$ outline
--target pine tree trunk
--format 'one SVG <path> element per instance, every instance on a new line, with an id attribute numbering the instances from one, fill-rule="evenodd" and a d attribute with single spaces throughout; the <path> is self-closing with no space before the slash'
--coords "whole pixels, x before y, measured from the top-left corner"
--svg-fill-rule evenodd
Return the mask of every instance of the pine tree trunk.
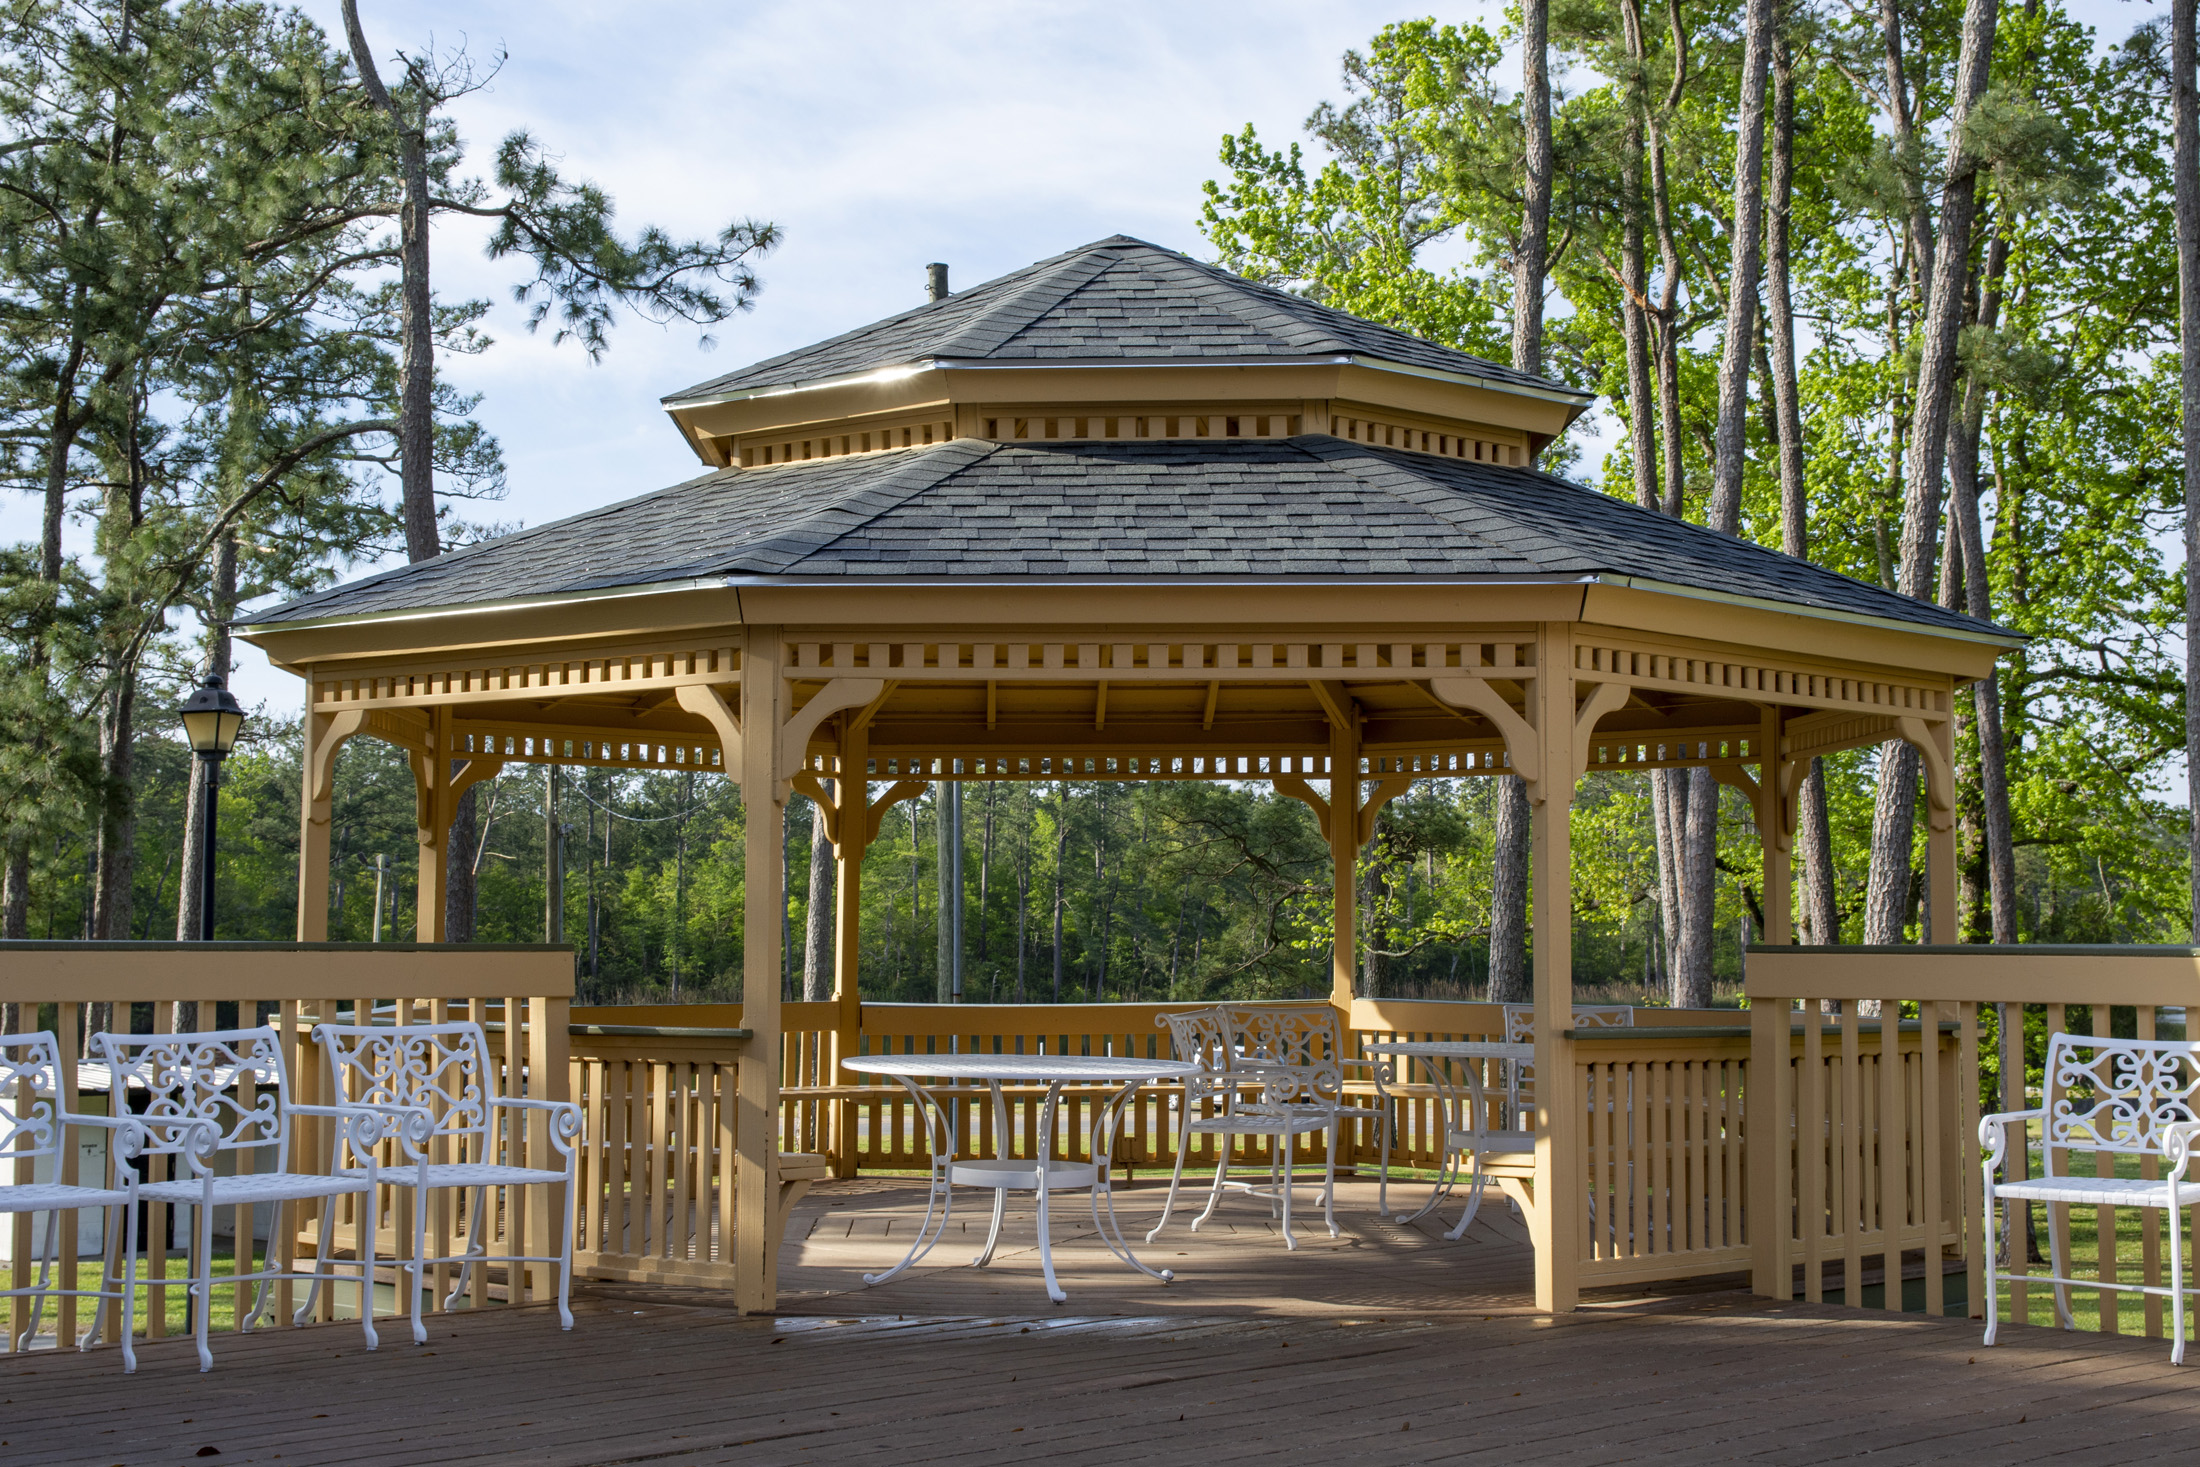
<path id="1" fill-rule="evenodd" d="M 2200 48 L 2196 48 L 2195 0 L 2172 0 L 2171 19 L 2172 40 L 2173 166 L 2180 308 L 2182 442 L 2185 501 L 2186 625 L 2186 746 L 2189 810 L 2192 814 L 2189 852 L 2191 871 L 2191 931 L 2200 941 L 2200 570 L 2200 494 L 2200 95 L 2195 92 L 2195 67 L 2200 64 Z"/>
<path id="2" fill-rule="evenodd" d="M 1809 942 L 1814 945 L 1837 945 L 1841 940 L 1823 759 L 1815 757 L 1800 789 L 1797 842 L 1804 852 L 1804 879 L 1801 887 L 1803 918 Z"/>
<path id="3" fill-rule="evenodd" d="M 456 802 L 452 824 L 446 836 L 446 876 L 445 880 L 446 940 L 452 943 L 473 942 L 477 935 L 477 882 L 480 839 L 478 800 L 479 785 L 469 787 Z"/>
<path id="4" fill-rule="evenodd" d="M 1979 161 L 1964 145 L 1950 148 L 1942 190 L 1938 237 L 1929 269 L 1919 266 L 1928 280 L 1916 387 L 1905 466 L 1906 486 L 1897 589 L 1920 601 L 1932 599 L 1936 581 L 1938 538 L 1942 528 L 1945 457 L 1959 363 L 1957 348 L 1969 295 L 1968 273 Z M 1876 803 L 1866 921 L 1868 942 L 1898 942 L 1911 882 L 1919 759 L 1914 749 L 1891 742 L 1883 750 L 1880 793 Z M 1962 140 L 1969 112 L 1987 88 L 1997 15 L 1996 0 L 1967 0 L 1950 122 L 1951 137 Z"/>
<path id="5" fill-rule="evenodd" d="M 1524 782 L 1514 775 L 1496 776 L 1495 803 L 1495 836 L 1497 855 L 1493 875 L 1490 945 L 1489 1001 L 1495 1003 L 1521 1003 L 1529 1001 L 1532 991 L 1527 960 L 1528 876 L 1531 824 L 1529 803 Z"/>
<path id="6" fill-rule="evenodd" d="M 1761 263 L 1766 86 L 1772 46 L 1773 0 L 1747 0 L 1746 35 L 1739 102 L 1726 325 L 1719 373 L 1713 480 L 1708 515 L 1710 527 L 1732 535 L 1739 535 L 1746 434 L 1747 391 Z"/>
<path id="7" fill-rule="evenodd" d="M 954 843 L 956 838 L 953 803 L 956 786 L 950 781 L 938 781 L 934 785 L 936 950 L 935 991 L 936 1002 L 950 1002 L 955 954 L 953 908 L 958 895 L 954 889 Z"/>
<path id="8" fill-rule="evenodd" d="M 1523 225 L 1514 255 L 1512 358 L 1516 371 L 1542 373 L 1543 319 L 1554 167 L 1550 117 L 1551 99 L 1548 66 L 1548 0 L 1524 0 L 1522 14 L 1524 154 Z M 1495 1002 L 1525 1002 L 1530 992 L 1527 945 L 1529 914 L 1530 809 L 1524 782 L 1515 775 L 1498 775 L 1490 932 L 1490 991 Z"/>
<path id="9" fill-rule="evenodd" d="M 809 1002 L 827 1002 L 833 997 L 834 979 L 832 951 L 835 876 L 834 849 L 828 835 L 822 810 L 813 809 L 811 824 L 812 832 L 805 926 L 803 999 Z M 823 782 L 828 799 L 834 796 L 834 782 Z"/>
<path id="10" fill-rule="evenodd" d="M 1067 819 L 1067 783 L 1058 786 L 1056 817 L 1057 837 L 1054 867 L 1052 1002 L 1060 1004 L 1064 972 L 1065 867 L 1068 838 Z"/>
<path id="11" fill-rule="evenodd" d="M 1716 850 L 1719 808 L 1719 787 L 1708 769 L 1698 768 L 1673 773 L 1676 784 L 1685 777 L 1689 787 L 1685 820 L 1681 827 L 1684 855 L 1678 866 L 1687 885 L 1680 895 L 1685 924 L 1674 984 L 1674 1004 L 1682 1008 L 1709 1008 L 1712 1000 L 1712 959 L 1715 934 Z"/>

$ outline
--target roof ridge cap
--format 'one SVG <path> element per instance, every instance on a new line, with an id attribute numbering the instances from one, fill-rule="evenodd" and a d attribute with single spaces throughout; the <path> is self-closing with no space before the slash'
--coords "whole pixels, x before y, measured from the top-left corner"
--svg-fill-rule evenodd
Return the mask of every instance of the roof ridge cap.
<path id="1" fill-rule="evenodd" d="M 1121 257 L 1117 250 L 1086 247 L 1058 259 L 1054 269 L 1028 282 L 996 305 L 963 324 L 954 336 L 935 344 L 930 355 L 942 358 L 969 355 L 988 357 L 1031 328 L 1042 317 L 1118 263 Z M 1012 319 L 1019 309 L 1023 315 L 1006 334 L 994 336 L 989 345 L 974 343 L 969 339 L 981 326 L 1007 315 Z"/>

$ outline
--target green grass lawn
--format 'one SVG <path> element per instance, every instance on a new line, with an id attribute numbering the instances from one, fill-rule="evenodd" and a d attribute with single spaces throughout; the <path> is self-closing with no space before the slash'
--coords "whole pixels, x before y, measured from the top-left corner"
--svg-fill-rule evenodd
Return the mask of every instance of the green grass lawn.
<path id="1" fill-rule="evenodd" d="M 217 1333 L 236 1328 L 239 1286 L 221 1282 L 237 1273 L 234 1259 L 221 1255 L 218 1244 L 214 1270 L 216 1281 L 208 1328 Z M 165 1277 L 174 1284 L 164 1290 L 163 1312 L 167 1334 L 177 1335 L 189 1332 L 185 1279 L 189 1268 L 184 1256 L 171 1255 L 166 1261 Z M 89 1330 L 98 1301 L 81 1299 L 73 1301 L 49 1301 L 42 1333 L 50 1333 L 56 1308 L 75 1304 L 81 1339 Z M 336 1287 L 338 1317 L 356 1318 L 356 1283 L 356 1271 L 346 1271 Z M 142 1257 L 139 1267 L 141 1289 L 136 1310 L 138 1334 L 145 1334 L 151 1292 L 143 1287 L 148 1275 Z M 376 1288 L 378 1317 L 399 1311 L 399 1291 L 383 1283 Z M 101 1265 L 96 1258 L 78 1265 L 79 1289 L 98 1289 Z M 278 1317 L 272 1297 L 261 1327 L 288 1322 Z M 259 1271 L 266 1266 L 264 1247 L 255 1251 L 249 1271 Z M 259 1284 L 243 1285 L 247 1310 Z M 294 1298 L 302 1302 L 307 1284 L 294 1285 Z"/>

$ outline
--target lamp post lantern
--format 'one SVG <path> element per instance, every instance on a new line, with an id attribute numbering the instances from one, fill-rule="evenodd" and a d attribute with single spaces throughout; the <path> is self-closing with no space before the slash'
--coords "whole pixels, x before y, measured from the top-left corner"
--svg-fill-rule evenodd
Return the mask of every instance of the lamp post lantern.
<path id="1" fill-rule="evenodd" d="M 200 940 L 212 940 L 214 933 L 214 884 L 219 767 L 233 747 L 244 717 L 243 709 L 218 676 L 209 675 L 177 710 L 189 743 L 205 767 L 204 804 L 202 815 Z"/>

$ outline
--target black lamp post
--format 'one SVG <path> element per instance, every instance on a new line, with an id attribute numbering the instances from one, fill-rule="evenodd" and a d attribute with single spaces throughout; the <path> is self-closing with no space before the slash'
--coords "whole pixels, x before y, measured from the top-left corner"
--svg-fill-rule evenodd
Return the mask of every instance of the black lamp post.
<path id="1" fill-rule="evenodd" d="M 205 767 L 201 853 L 201 940 L 213 940 L 216 831 L 218 812 L 218 782 L 220 765 L 234 746 L 245 711 L 226 688 L 221 678 L 210 675 L 186 700 L 178 711 L 190 744 Z"/>

